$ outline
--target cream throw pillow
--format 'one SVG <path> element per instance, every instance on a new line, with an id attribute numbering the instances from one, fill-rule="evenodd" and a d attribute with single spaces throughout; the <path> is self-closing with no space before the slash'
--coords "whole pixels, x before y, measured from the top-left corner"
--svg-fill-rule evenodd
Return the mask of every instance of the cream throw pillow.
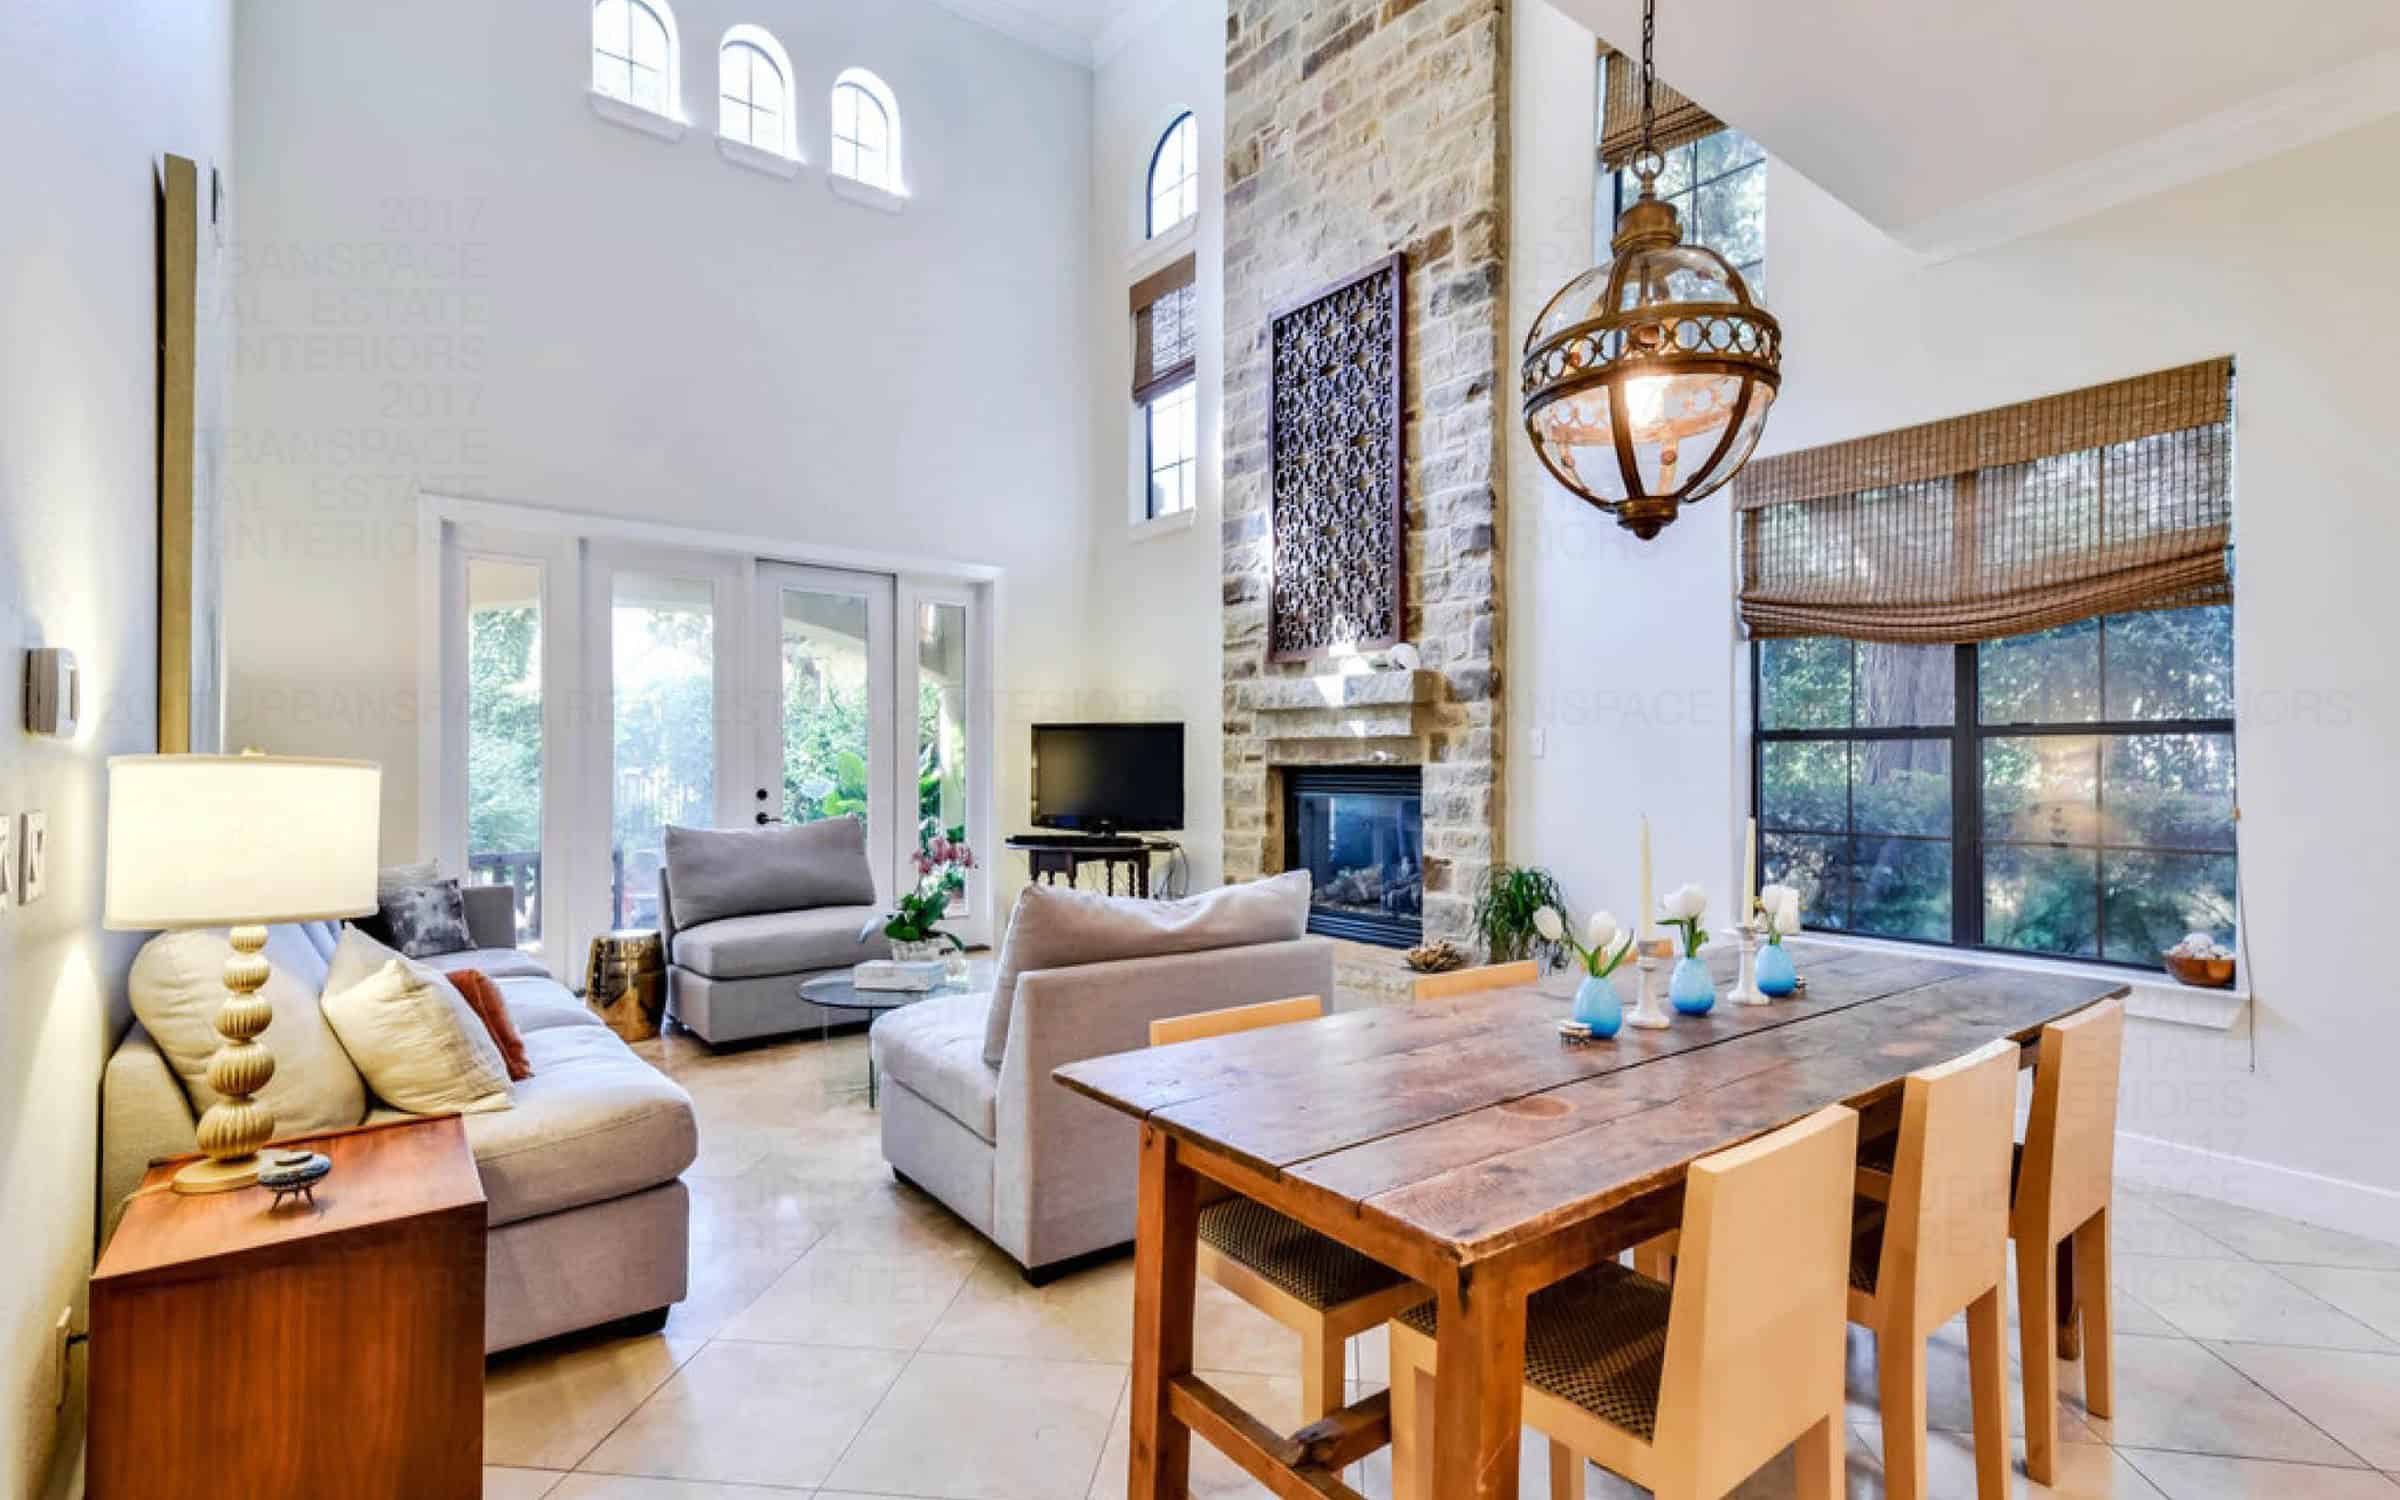
<path id="1" fill-rule="evenodd" d="M 320 1009 L 374 1095 L 394 1108 L 413 1114 L 476 1113 L 511 1108 L 514 1096 L 500 1052 L 465 1000 L 437 970 L 402 957 L 355 928 L 345 930 L 332 961 Z"/>
<path id="2" fill-rule="evenodd" d="M 319 1010 L 315 989 L 324 964 L 298 927 L 274 927 L 263 955 L 272 968 L 261 994 L 273 1007 L 273 1018 L 261 1038 L 276 1060 L 275 1074 L 257 1097 L 274 1113 L 279 1136 L 356 1126 L 367 1113 L 366 1087 L 356 1067 Z M 223 969 L 231 948 L 222 929 L 160 933 L 143 946 L 132 967 L 127 990 L 133 1011 L 181 1081 L 196 1114 L 203 1112 L 219 1098 L 207 1081 L 207 1063 L 222 1041 L 213 1024 L 224 997 Z"/>

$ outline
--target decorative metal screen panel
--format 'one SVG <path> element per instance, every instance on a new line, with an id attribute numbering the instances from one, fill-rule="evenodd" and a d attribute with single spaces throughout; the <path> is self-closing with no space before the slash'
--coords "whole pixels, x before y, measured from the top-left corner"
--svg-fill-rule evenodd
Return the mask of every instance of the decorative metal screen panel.
<path id="1" fill-rule="evenodd" d="M 1306 659 L 1346 644 L 1368 649 L 1398 642 L 1403 623 L 1402 318 L 1404 256 L 1396 255 L 1273 316 L 1271 432 L 1273 559 L 1269 656 L 1276 661 Z"/>

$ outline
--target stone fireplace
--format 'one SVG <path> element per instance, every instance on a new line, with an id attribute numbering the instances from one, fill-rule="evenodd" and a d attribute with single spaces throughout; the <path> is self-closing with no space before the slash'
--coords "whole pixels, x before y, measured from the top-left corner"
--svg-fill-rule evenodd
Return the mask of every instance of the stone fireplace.
<path id="1" fill-rule="evenodd" d="M 1422 778 L 1418 767 L 1289 768 L 1282 774 L 1286 869 L 1307 869 L 1314 878 L 1308 930 L 1324 935 L 1395 948 L 1413 947 L 1421 940 L 1424 885 Z"/>
<path id="2" fill-rule="evenodd" d="M 1508 366 L 1505 290 L 1508 66 L 1506 0 L 1231 0 L 1227 29 L 1223 614 L 1225 874 L 1236 881 L 1285 869 L 1301 850 L 1293 789 L 1319 770 L 1414 771 L 1419 779 L 1421 936 L 1475 950 L 1470 918 L 1475 885 L 1500 853 L 1504 610 L 1501 374 Z M 1402 644 L 1299 662 L 1269 659 L 1272 509 L 1270 330 L 1273 312 L 1398 251 L 1404 254 Z M 1392 947 L 1344 943 L 1343 985 L 1393 992 L 1405 984 Z"/>

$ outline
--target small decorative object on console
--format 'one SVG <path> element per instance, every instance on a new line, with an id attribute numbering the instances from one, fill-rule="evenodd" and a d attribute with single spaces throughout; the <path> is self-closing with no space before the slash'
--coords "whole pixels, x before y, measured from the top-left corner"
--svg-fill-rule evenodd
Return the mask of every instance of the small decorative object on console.
<path id="1" fill-rule="evenodd" d="M 1572 1021 L 1583 1028 L 1589 1038 L 1612 1039 L 1623 1026 L 1623 1008 L 1612 977 L 1633 953 L 1636 941 L 1631 931 L 1621 931 L 1612 913 L 1596 910 L 1588 920 L 1581 939 L 1568 932 L 1563 916 L 1553 907 L 1543 906 L 1533 914 L 1534 926 L 1544 941 L 1571 950 L 1585 973 L 1575 994 Z"/>
<path id="2" fill-rule="evenodd" d="M 1714 979 L 1698 954 L 1710 935 L 1701 924 L 1707 905 L 1706 893 L 1696 884 L 1687 884 L 1663 898 L 1659 911 L 1664 924 L 1681 929 L 1682 954 L 1670 975 L 1669 997 L 1678 1013 L 1690 1016 L 1706 1015 L 1715 1005 Z"/>
<path id="3" fill-rule="evenodd" d="M 920 879 L 915 889 L 901 896 L 893 912 L 870 920 L 858 935 L 861 943 L 879 931 L 890 941 L 894 958 L 903 962 L 939 962 L 948 950 L 964 950 L 965 944 L 957 937 L 938 928 L 947 915 L 949 898 L 965 889 L 967 871 L 976 865 L 970 846 L 935 828 L 927 828 L 912 861 Z"/>
<path id="4" fill-rule="evenodd" d="M 1465 957 L 1455 944 L 1447 940 L 1439 940 L 1433 943 L 1407 949 L 1405 957 L 1410 969 L 1420 973 L 1441 973 L 1456 970 L 1465 964 Z"/>
<path id="5" fill-rule="evenodd" d="M 863 991 L 927 993 L 943 983 L 946 977 L 946 965 L 941 958 L 929 961 L 869 960 L 853 967 L 851 982 L 856 989 Z"/>
<path id="6" fill-rule="evenodd" d="M 2234 982 L 2236 969 L 2235 954 L 2206 933 L 2192 932 L 2162 956 L 2171 976 L 2186 985 L 2208 988 L 2230 988 Z"/>
<path id="7" fill-rule="evenodd" d="M 294 1149 L 273 1149 L 262 1152 L 258 1178 L 259 1185 L 272 1191 L 270 1211 L 282 1206 L 287 1197 L 296 1198 L 314 1206 L 313 1186 L 331 1172 L 332 1164 L 328 1156 L 316 1152 Z"/>

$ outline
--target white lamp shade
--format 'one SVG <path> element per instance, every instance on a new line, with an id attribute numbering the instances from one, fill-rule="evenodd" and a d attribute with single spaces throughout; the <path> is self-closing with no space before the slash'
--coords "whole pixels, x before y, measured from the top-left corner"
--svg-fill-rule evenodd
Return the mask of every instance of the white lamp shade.
<path id="1" fill-rule="evenodd" d="M 137 931 L 287 922 L 363 915 L 377 908 L 381 769 L 373 762 L 264 756 L 155 755 L 110 759 L 104 921 L 109 929 Z"/>

